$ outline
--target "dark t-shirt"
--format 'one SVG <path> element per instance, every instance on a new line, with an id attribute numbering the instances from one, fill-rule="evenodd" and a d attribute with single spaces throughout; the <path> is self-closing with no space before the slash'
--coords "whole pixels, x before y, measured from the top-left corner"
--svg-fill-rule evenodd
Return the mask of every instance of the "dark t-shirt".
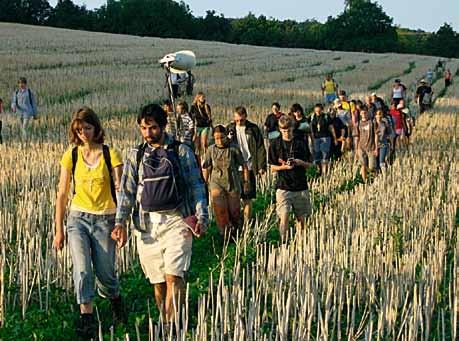
<path id="1" fill-rule="evenodd" d="M 316 138 L 331 137 L 332 135 L 329 128 L 332 124 L 332 122 L 328 114 L 322 113 L 323 114 L 319 115 L 314 114 L 311 121 L 311 128 L 314 138 Z"/>
<path id="2" fill-rule="evenodd" d="M 346 137 L 346 126 L 340 118 L 336 117 L 335 116 L 332 120 L 332 124 L 334 128 L 336 136 L 337 137 L 335 138 Z M 344 130 L 344 137 L 341 133 L 341 130 Z"/>
<path id="3" fill-rule="evenodd" d="M 422 85 L 418 87 L 416 91 L 416 95 L 419 96 L 419 102 L 422 103 L 424 95 L 427 93 L 431 93 L 432 89 L 430 86 L 424 85 Z"/>
<path id="4" fill-rule="evenodd" d="M 192 105 L 190 111 L 190 115 L 196 123 L 196 127 L 204 128 L 205 127 L 210 127 L 211 125 L 211 119 L 209 115 L 207 113 L 211 114 L 211 110 L 210 107 L 207 103 L 203 106 L 204 105 Z"/>
<path id="5" fill-rule="evenodd" d="M 281 115 L 282 117 L 282 114 L 278 116 L 277 117 L 274 113 L 270 113 L 267 117 L 265 121 L 266 132 L 269 133 L 278 130 L 278 122 Z"/>
<path id="6" fill-rule="evenodd" d="M 294 129 L 293 134 L 295 138 L 298 138 L 306 140 L 307 134 L 310 133 L 310 124 L 308 118 L 304 117 L 300 120 L 295 120 L 294 125 Z"/>
<path id="7" fill-rule="evenodd" d="M 307 145 L 304 140 L 295 138 L 290 141 L 284 141 L 280 136 L 272 142 L 269 148 L 268 161 L 270 165 L 281 165 L 278 159 L 286 161 L 290 158 L 299 159 L 309 163 L 311 156 Z M 296 166 L 290 170 L 284 170 L 277 172 L 278 174 L 276 186 L 276 189 L 280 189 L 294 192 L 306 190 L 308 188 L 305 168 L 300 166 Z"/>

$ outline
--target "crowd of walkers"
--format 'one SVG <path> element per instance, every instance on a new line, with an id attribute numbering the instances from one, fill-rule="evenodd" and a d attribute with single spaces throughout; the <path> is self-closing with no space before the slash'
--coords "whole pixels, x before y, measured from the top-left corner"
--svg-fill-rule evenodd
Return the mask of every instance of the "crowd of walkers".
<path id="1" fill-rule="evenodd" d="M 93 307 L 95 287 L 99 295 L 110 300 L 115 324 L 126 322 L 126 314 L 115 269 L 116 248 L 124 247 L 128 238 L 127 226 L 132 226 L 142 269 L 154 288 L 154 297 L 167 333 L 180 310 L 179 303 L 184 301 L 185 275 L 190 265 L 193 236 L 202 237 L 209 225 L 209 207 L 213 208 L 216 225 L 223 240 L 231 242 L 241 230 L 243 223 L 252 220 L 252 203 L 257 195 L 257 179 L 271 172 L 275 178 L 275 198 L 281 241 L 288 240 L 290 213 L 294 215 L 298 226 L 304 227 L 311 210 L 306 169 L 314 166 L 322 176 L 327 176 L 332 164 L 348 153 L 359 165 L 362 179 L 367 181 L 370 173 L 385 173 L 397 150 L 407 146 L 415 125 L 415 108 L 409 105 L 408 88 L 398 78 L 393 84 L 389 101 L 373 93 L 362 99 L 351 99 L 329 74 L 322 85 L 323 103 L 316 103 L 309 114 L 299 103 L 292 104 L 287 113 L 283 113 L 278 102 L 273 103 L 262 128 L 249 119 L 249 113 L 243 105 L 234 108 L 231 122 L 216 123 L 204 93 L 198 92 L 191 105 L 180 99 L 174 108 L 170 100 L 144 106 L 138 114 L 137 125 L 142 143 L 132 148 L 124 160 L 116 149 L 105 145 L 105 133 L 99 118 L 91 108 L 83 107 L 73 113 L 69 131 L 71 147 L 62 155 L 59 185 L 56 203 L 54 248 L 61 250 L 67 240 L 72 258 L 74 287 L 81 315 L 76 330 L 78 335 L 86 338 L 93 337 L 96 331 Z M 36 97 L 27 86 L 27 80 L 20 78 L 12 103 L 12 110 L 21 114 L 23 134 L 27 133 L 28 126 L 37 113 Z M 432 103 L 433 90 L 426 80 L 422 78 L 414 95 L 420 114 L 429 109 Z M 68 200 L 71 189 L 74 193 L 69 206 Z M 4 107 L 0 99 L 0 114 Z"/>

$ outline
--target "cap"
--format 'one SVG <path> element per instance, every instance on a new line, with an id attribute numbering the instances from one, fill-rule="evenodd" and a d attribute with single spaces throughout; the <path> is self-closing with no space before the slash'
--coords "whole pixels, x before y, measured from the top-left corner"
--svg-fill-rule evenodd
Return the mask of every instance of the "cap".
<path id="1" fill-rule="evenodd" d="M 377 96 L 376 92 L 374 92 L 370 94 L 372 95 L 370 96 L 375 96 L 376 97 Z"/>

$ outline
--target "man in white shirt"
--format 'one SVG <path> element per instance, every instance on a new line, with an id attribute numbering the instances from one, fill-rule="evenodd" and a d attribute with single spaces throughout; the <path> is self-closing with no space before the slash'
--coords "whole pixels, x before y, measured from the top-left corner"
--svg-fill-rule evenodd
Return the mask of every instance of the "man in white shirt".
<path id="1" fill-rule="evenodd" d="M 249 191 L 240 195 L 243 200 L 244 210 L 244 218 L 246 221 L 250 220 L 252 211 L 252 202 L 256 197 L 256 175 L 262 175 L 266 172 L 267 156 L 262 133 L 259 127 L 255 124 L 247 120 L 247 112 L 244 106 L 238 106 L 234 112 L 234 121 L 227 127 L 229 134 L 230 142 L 238 146 L 249 168 Z"/>

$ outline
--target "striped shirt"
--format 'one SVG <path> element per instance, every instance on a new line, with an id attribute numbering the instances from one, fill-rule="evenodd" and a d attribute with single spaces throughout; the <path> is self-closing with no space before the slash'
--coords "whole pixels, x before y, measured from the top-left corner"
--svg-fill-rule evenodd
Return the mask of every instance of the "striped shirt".
<path id="1" fill-rule="evenodd" d="M 207 197 L 203 180 L 200 173 L 200 168 L 192 151 L 186 144 L 180 144 L 178 150 L 180 166 L 180 172 L 179 176 L 182 176 L 185 186 L 183 195 L 185 199 L 183 204 L 179 209 L 182 217 L 187 217 L 194 214 L 197 218 L 198 222 L 207 226 L 208 220 L 208 208 Z M 138 167 L 137 162 L 137 157 L 138 147 L 130 151 L 124 163 L 123 175 L 122 176 L 116 216 L 116 224 L 126 225 L 128 218 L 132 215 L 133 222 L 135 228 L 141 231 L 146 231 L 145 216 L 148 222 L 148 212 L 144 212 L 136 200 L 141 197 L 141 186 L 137 186 L 142 176 L 142 167 Z M 174 138 L 166 133 L 165 145 L 171 144 Z"/>
<path id="2" fill-rule="evenodd" d="M 193 142 L 194 130 L 194 122 L 190 115 L 187 113 L 185 113 L 180 115 L 181 119 L 180 120 L 181 125 L 180 134 L 179 136 L 180 142 L 187 144 L 188 146 L 192 146 Z"/>

